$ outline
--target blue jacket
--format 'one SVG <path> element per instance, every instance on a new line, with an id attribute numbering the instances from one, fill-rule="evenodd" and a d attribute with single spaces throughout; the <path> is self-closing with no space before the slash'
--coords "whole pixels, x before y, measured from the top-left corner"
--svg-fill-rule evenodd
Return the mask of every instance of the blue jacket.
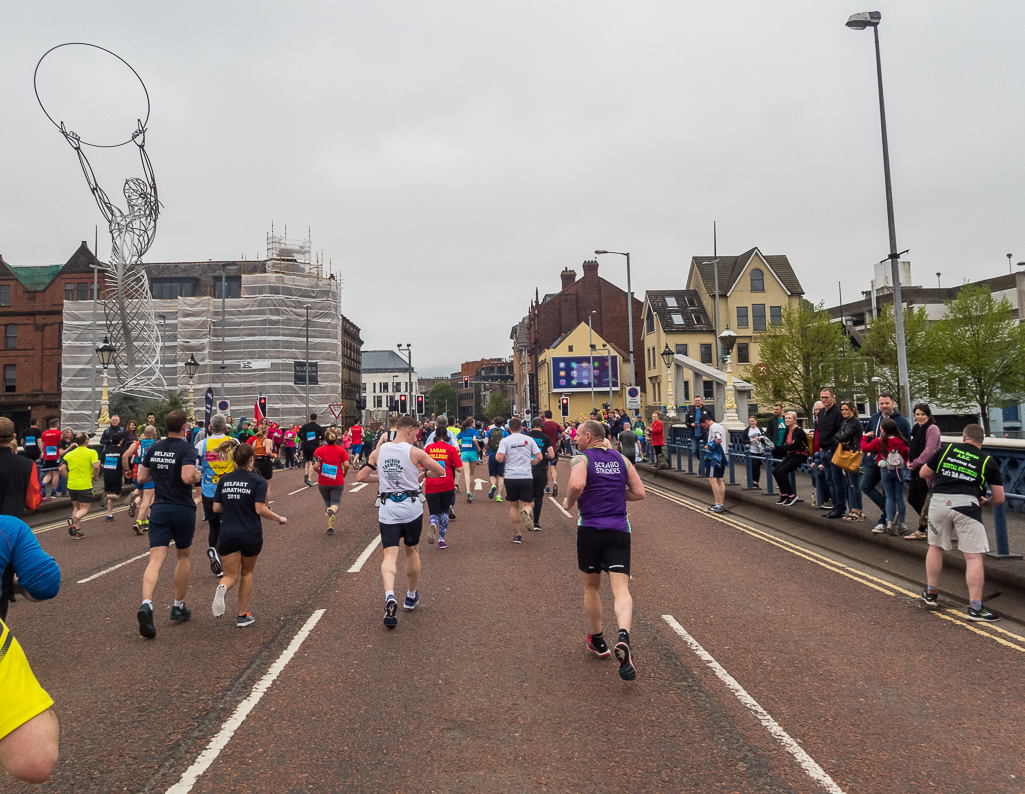
<path id="1" fill-rule="evenodd" d="M 895 421 L 899 430 L 906 440 L 910 440 L 911 434 L 911 427 L 910 423 L 899 411 L 895 410 L 889 417 Z M 867 432 L 872 432 L 877 439 L 879 435 L 879 425 L 883 416 L 881 410 L 872 414 L 868 422 Z M 875 453 L 866 453 L 866 457 L 872 460 L 876 457 Z"/>
<path id="2" fill-rule="evenodd" d="M 20 584 L 35 600 L 47 600 L 56 596 L 60 586 L 60 569 L 55 560 L 43 551 L 31 529 L 20 519 L 8 516 L 0 516 L 0 572 L 11 564 Z"/>

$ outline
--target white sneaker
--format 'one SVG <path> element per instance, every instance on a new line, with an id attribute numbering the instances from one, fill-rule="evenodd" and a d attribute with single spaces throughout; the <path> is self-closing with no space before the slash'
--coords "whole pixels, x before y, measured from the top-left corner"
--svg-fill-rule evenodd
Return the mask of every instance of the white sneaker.
<path id="1" fill-rule="evenodd" d="M 217 586 L 212 605 L 212 611 L 215 618 L 221 618 L 225 612 L 225 597 L 227 589 L 225 585 L 222 584 Z"/>

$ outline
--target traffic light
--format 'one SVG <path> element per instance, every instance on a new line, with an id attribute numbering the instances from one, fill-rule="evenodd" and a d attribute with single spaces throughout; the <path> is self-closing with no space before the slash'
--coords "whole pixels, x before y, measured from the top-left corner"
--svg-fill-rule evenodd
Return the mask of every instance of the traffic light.
<path id="1" fill-rule="evenodd" d="M 366 409 L 366 398 L 359 395 L 356 399 L 356 407 L 358 411 L 362 411 Z"/>
<path id="2" fill-rule="evenodd" d="M 468 389 L 469 387 L 469 380 L 470 380 L 468 376 L 463 376 L 463 385 L 464 389 Z"/>
<path id="3" fill-rule="evenodd" d="M 260 396 L 258 400 L 260 411 L 263 417 L 267 417 L 267 401 L 266 397 Z"/>
<path id="4" fill-rule="evenodd" d="M 423 415 L 425 412 L 425 400 L 424 395 L 418 394 L 416 397 L 416 411 L 418 415 Z"/>
<path id="5" fill-rule="evenodd" d="M 399 399 L 399 414 L 407 414 L 407 394 L 400 394 Z"/>
<path id="6" fill-rule="evenodd" d="M 564 418 L 569 416 L 569 397 L 562 397 L 560 402 L 561 406 L 561 414 Z"/>

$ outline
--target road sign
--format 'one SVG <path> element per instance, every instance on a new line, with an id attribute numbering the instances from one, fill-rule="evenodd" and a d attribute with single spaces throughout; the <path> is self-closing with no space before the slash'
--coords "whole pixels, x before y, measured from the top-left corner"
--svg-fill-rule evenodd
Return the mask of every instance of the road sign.
<path id="1" fill-rule="evenodd" d="M 344 409 L 344 404 L 329 404 L 328 408 L 336 420 L 339 418 Z"/>
<path id="2" fill-rule="evenodd" d="M 216 408 L 219 413 L 226 414 L 230 413 L 230 401 L 226 399 L 221 399 L 216 404 Z"/>
<path id="3" fill-rule="evenodd" d="M 641 401 L 639 388 L 635 386 L 631 386 L 627 388 L 627 393 L 626 406 L 627 410 L 641 410 Z"/>
<path id="4" fill-rule="evenodd" d="M 294 385 L 307 385 L 307 373 L 308 371 L 309 385 L 319 385 L 318 376 L 318 362 L 314 362 L 294 361 Z"/>

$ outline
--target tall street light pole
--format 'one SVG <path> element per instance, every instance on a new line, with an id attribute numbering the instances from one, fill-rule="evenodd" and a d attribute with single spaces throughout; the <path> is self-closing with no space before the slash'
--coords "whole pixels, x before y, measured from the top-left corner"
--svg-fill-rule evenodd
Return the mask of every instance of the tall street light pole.
<path id="1" fill-rule="evenodd" d="M 226 363 L 225 358 L 226 354 L 225 350 L 226 346 L 226 273 L 227 263 L 222 263 L 222 278 L 221 282 L 222 302 L 222 316 L 221 320 L 222 330 L 221 361 L 220 369 L 221 379 L 220 399 L 226 399 L 225 388 L 225 383 Z"/>
<path id="2" fill-rule="evenodd" d="M 400 354 L 404 354 L 407 360 L 407 381 L 406 385 L 407 401 L 407 407 L 411 414 L 415 412 L 414 403 L 412 376 L 411 353 L 411 343 L 404 344 L 400 343 L 396 345 Z"/>
<path id="3" fill-rule="evenodd" d="M 617 252 L 600 249 L 595 251 L 595 255 L 610 254 L 614 254 L 626 256 L 627 278 L 627 298 L 628 320 L 629 347 L 630 385 L 635 386 L 634 353 L 634 340 L 632 318 L 632 294 L 631 279 L 630 256 L 630 252 Z"/>
<path id="4" fill-rule="evenodd" d="M 304 308 L 306 313 L 305 328 L 305 388 L 306 416 L 310 416 L 310 376 L 309 343 L 310 321 L 310 314 L 311 306 L 307 304 Z"/>
<path id="5" fill-rule="evenodd" d="M 873 28 L 877 73 L 886 201 L 887 209 L 891 269 L 894 294 L 894 308 L 899 384 L 902 410 L 906 411 L 910 409 L 910 400 L 904 324 L 899 267 L 899 254 L 896 239 L 885 112 L 878 29 L 881 18 L 880 12 L 873 11 L 854 14 L 847 21 L 846 26 L 855 30 L 863 30 L 867 27 Z"/>
<path id="6" fill-rule="evenodd" d="M 589 337 L 589 348 L 590 362 L 589 379 L 591 388 L 592 408 L 592 415 L 595 409 L 594 390 L 594 368 L 593 355 L 595 347 L 593 339 L 592 317 L 595 312 L 593 311 L 588 315 Z"/>
<path id="7" fill-rule="evenodd" d="M 189 401 L 187 415 L 187 419 L 191 422 L 195 423 L 194 404 L 194 378 L 200 366 L 196 360 L 194 354 L 190 354 L 189 360 L 185 362 L 184 366 L 189 380 Z"/>

